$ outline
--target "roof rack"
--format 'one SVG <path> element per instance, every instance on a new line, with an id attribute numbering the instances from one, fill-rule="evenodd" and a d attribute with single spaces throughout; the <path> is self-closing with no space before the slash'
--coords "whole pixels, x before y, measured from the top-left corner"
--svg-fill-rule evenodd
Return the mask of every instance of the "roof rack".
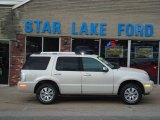
<path id="1" fill-rule="evenodd" d="M 39 54 L 56 54 L 54 55 L 63 54 L 72 54 L 72 55 L 76 53 L 74 52 L 42 52 Z"/>

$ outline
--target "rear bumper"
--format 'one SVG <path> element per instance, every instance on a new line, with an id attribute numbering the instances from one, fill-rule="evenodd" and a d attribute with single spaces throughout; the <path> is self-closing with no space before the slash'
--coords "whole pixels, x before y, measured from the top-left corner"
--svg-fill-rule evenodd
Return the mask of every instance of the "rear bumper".
<path id="1" fill-rule="evenodd" d="M 148 81 L 144 84 L 143 84 L 145 92 L 145 93 L 143 94 L 148 95 L 152 92 L 154 83 L 152 82 L 154 81 L 149 80 L 151 81 Z"/>
<path id="2" fill-rule="evenodd" d="M 29 82 L 20 82 L 22 81 L 18 82 L 18 89 L 20 92 L 33 93 L 34 93 L 34 91 L 35 83 Z"/>

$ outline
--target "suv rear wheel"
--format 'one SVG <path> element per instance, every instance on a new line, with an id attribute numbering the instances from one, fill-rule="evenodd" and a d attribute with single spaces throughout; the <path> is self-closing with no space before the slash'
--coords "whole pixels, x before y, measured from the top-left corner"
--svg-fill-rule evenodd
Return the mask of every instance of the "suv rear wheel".
<path id="1" fill-rule="evenodd" d="M 37 98 L 39 101 L 40 102 L 43 104 L 50 104 L 55 102 L 58 95 L 58 91 L 57 91 L 56 87 L 50 84 L 42 84 L 44 85 L 40 85 L 37 90 L 36 93 Z"/>
<path id="2" fill-rule="evenodd" d="M 133 104 L 137 104 L 139 101 L 140 103 L 140 101 L 142 97 L 142 91 L 140 87 L 138 85 L 134 84 L 125 84 L 127 85 L 123 86 L 120 92 L 120 94 L 121 98 L 124 103 L 132 105 Z"/>

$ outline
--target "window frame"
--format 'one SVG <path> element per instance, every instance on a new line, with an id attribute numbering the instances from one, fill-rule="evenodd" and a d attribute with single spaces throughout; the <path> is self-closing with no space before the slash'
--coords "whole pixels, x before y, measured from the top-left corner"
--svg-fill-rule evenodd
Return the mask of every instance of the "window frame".
<path id="1" fill-rule="evenodd" d="M 44 45 L 44 37 L 51 38 L 58 38 L 59 40 L 59 50 L 56 52 L 60 52 L 61 50 L 61 37 L 57 36 L 59 37 L 55 37 L 51 36 L 53 37 L 49 36 L 50 37 L 46 36 L 34 35 L 26 35 L 25 38 L 25 62 L 27 58 L 26 54 L 27 56 L 27 39 L 28 41 L 27 37 L 40 37 L 41 39 L 41 51 L 39 52 L 45 52 L 43 51 Z M 30 54 L 36 53 L 37 52 L 34 52 Z"/>
<path id="2" fill-rule="evenodd" d="M 43 57 L 39 56 L 32 56 L 27 59 L 33 58 L 42 58 L 40 59 L 44 58 L 48 58 L 47 63 L 46 65 L 45 63 L 45 68 L 43 69 L 39 69 L 35 68 L 37 69 L 33 68 L 35 69 L 31 68 L 33 69 L 29 68 L 26 68 L 26 64 L 28 64 L 28 60 L 26 60 L 25 64 L 23 65 L 22 70 L 47 70 L 48 67 L 51 59 L 51 57 L 47 56 Z M 31 62 L 29 63 L 34 63 L 32 62 Z M 40 63 L 40 62 L 39 61 L 39 63 Z M 43 64 L 44 64 L 44 63 L 43 62 Z"/>
<path id="3" fill-rule="evenodd" d="M 103 72 L 103 67 L 105 67 L 109 70 L 108 66 L 107 68 L 106 65 L 105 66 L 102 62 L 95 58 L 89 57 L 81 57 L 81 61 L 82 71 L 85 72 Z M 96 71 L 98 70 L 92 71 L 85 71 L 84 69 L 83 62 L 83 58 L 88 58 L 93 59 L 100 63 L 102 66 L 103 64 L 102 71 Z"/>
<path id="4" fill-rule="evenodd" d="M 82 66 L 81 63 L 81 57 L 69 56 L 58 56 L 55 64 L 55 70 L 58 71 L 77 71 L 75 72 L 79 71 L 82 71 L 81 66 Z M 76 70 L 64 70 L 64 68 L 60 69 L 62 70 L 57 69 L 58 59 L 60 58 L 78 58 L 79 60 L 77 61 L 79 61 L 78 65 L 78 69 Z M 63 65 L 62 66 L 63 68 Z"/>

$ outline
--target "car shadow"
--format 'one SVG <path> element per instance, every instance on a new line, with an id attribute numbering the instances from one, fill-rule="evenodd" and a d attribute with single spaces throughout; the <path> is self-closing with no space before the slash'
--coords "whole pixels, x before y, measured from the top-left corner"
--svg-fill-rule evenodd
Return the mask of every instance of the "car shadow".
<path id="1" fill-rule="evenodd" d="M 76 103 L 77 101 L 77 103 L 81 102 L 86 103 L 84 102 L 89 103 L 87 102 L 92 103 L 120 103 L 121 101 L 121 99 L 117 96 L 92 96 L 88 95 L 90 96 L 59 96 L 57 100 L 57 103 L 69 103 L 73 102 Z"/>

